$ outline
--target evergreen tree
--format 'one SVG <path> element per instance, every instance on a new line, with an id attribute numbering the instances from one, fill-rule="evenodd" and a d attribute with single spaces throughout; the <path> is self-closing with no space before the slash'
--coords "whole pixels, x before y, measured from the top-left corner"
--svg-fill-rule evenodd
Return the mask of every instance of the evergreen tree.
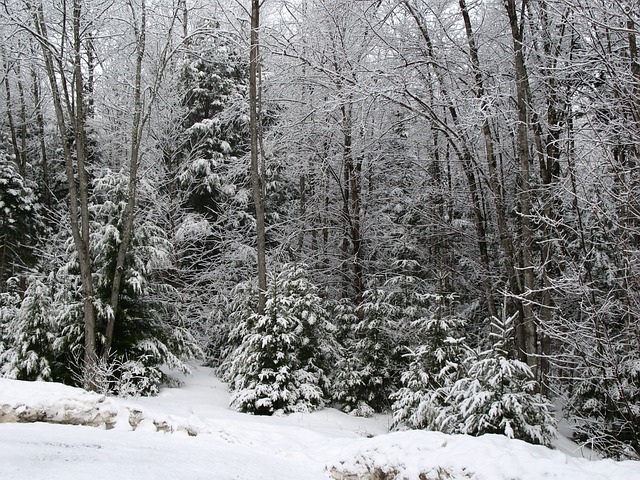
<path id="1" fill-rule="evenodd" d="M 26 268 L 34 265 L 36 259 L 33 248 L 36 244 L 41 222 L 39 211 L 40 207 L 35 196 L 32 183 L 21 176 L 15 163 L 4 151 L 0 150 L 0 292 L 5 291 L 7 280 L 24 272 Z"/>
<path id="2" fill-rule="evenodd" d="M 48 287 L 38 279 L 32 279 L 19 308 L 6 324 L 6 331 L 8 347 L 4 352 L 0 351 L 0 372 L 4 377 L 21 380 L 41 380 L 48 381 L 54 379 L 54 369 L 56 355 L 54 349 L 54 342 L 56 338 L 56 328 L 51 315 L 51 294 Z"/>
<path id="3" fill-rule="evenodd" d="M 361 416 L 369 416 L 375 411 L 381 411 L 388 407 L 388 398 L 393 388 L 393 357 L 395 346 L 393 336 L 395 328 L 393 323 L 397 316 L 396 307 L 389 302 L 385 291 L 381 289 L 371 289 L 364 292 L 364 302 L 360 307 L 363 318 L 358 320 L 357 311 L 354 311 L 356 322 L 350 325 L 347 336 L 342 338 L 344 354 L 338 365 L 338 370 L 334 383 L 334 399 L 344 404 L 343 410 Z"/>
<path id="4" fill-rule="evenodd" d="M 18 280 L 14 277 L 7 282 L 7 291 L 0 293 L 0 356 L 8 349 L 11 342 L 10 333 L 10 325 L 15 317 L 20 305 L 20 297 L 17 291 L 18 284 Z"/>
<path id="5" fill-rule="evenodd" d="M 114 338 L 108 358 L 103 358 L 95 375 L 102 379 L 101 389 L 124 395 L 143 395 L 156 394 L 161 383 L 170 380 L 161 371 L 163 365 L 185 372 L 189 370 L 183 359 L 202 355 L 201 351 L 192 335 L 184 328 L 180 313 L 176 306 L 174 289 L 164 281 L 161 274 L 170 264 L 168 243 L 165 232 L 154 225 L 151 204 L 146 212 L 140 211 L 126 259 L 124 275 L 119 294 L 118 310 L 114 312 L 110 307 L 111 284 L 115 267 L 126 200 L 127 177 L 121 173 L 104 170 L 96 178 L 93 186 L 94 202 L 91 208 L 92 219 L 91 252 L 96 267 L 95 278 L 96 299 L 95 304 L 98 314 L 98 331 L 104 331 L 109 316 L 115 316 Z M 83 337 L 81 307 L 79 293 L 78 269 L 73 249 L 68 247 L 68 259 L 58 270 L 54 307 L 61 330 L 55 346 L 72 366 L 82 348 Z M 62 379 L 74 383 L 77 379 L 72 372 L 66 372 Z"/>
<path id="6" fill-rule="evenodd" d="M 427 283 L 412 275 L 397 275 L 389 279 L 381 288 L 365 290 L 363 304 L 349 316 L 342 315 L 344 333 L 341 338 L 343 354 L 334 383 L 334 398 L 344 404 L 344 409 L 359 415 L 385 410 L 390 407 L 390 396 L 400 388 L 400 378 L 410 361 L 406 351 L 414 350 L 424 343 L 429 333 L 426 325 L 434 319 L 443 320 L 448 314 L 446 306 L 452 299 L 427 292 Z"/>
<path id="7" fill-rule="evenodd" d="M 574 438 L 609 456 L 616 458 L 629 458 L 636 459 L 640 454 L 640 356 L 633 342 L 629 343 L 620 336 L 609 337 L 608 341 L 596 342 L 581 345 L 580 350 L 589 362 L 579 363 L 576 369 L 577 374 L 569 391 L 567 404 L 565 408 L 574 425 Z M 606 327 L 611 329 L 613 321 Z"/>
<path id="8" fill-rule="evenodd" d="M 489 350 L 472 353 L 466 359 L 466 375 L 458 380 L 451 386 L 446 399 L 446 406 L 441 409 L 435 423 L 438 430 L 450 433 L 459 433 L 477 436 L 485 434 L 500 434 L 532 443 L 551 446 L 555 435 L 555 419 L 552 406 L 541 394 L 537 393 L 538 385 L 530 368 L 526 363 L 510 358 L 509 353 L 509 345 L 513 337 L 513 324 L 515 315 L 501 320 L 494 317 L 491 325 L 494 342 L 493 347 Z"/>
<path id="9" fill-rule="evenodd" d="M 463 362 L 468 348 L 459 333 L 463 323 L 459 318 L 448 314 L 445 306 L 451 299 L 438 297 L 436 310 L 430 316 L 419 320 L 421 336 L 424 342 L 406 355 L 410 360 L 408 367 L 401 375 L 402 387 L 392 395 L 393 422 L 396 427 L 402 425 L 407 427 L 432 430 L 437 428 L 438 417 L 442 409 L 447 407 L 447 398 L 455 381 L 465 374 Z"/>
<path id="10" fill-rule="evenodd" d="M 333 353 L 329 339 L 334 331 L 322 302 L 306 275 L 307 267 L 299 264 L 288 264 L 276 275 L 271 275 L 266 294 L 265 315 L 256 314 L 257 301 L 253 296 L 249 299 L 251 307 L 242 304 L 238 305 L 242 320 L 233 333 L 234 338 L 242 339 L 240 344 L 221 367 L 225 379 L 231 383 L 232 392 L 231 405 L 242 412 L 271 415 L 278 410 L 286 412 L 311 410 L 322 406 L 327 396 L 327 373 Z"/>

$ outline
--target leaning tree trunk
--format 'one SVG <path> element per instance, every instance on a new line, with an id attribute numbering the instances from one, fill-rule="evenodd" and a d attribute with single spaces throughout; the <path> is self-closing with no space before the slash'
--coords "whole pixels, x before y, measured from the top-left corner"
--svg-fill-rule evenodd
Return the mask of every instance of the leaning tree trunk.
<path id="1" fill-rule="evenodd" d="M 107 362 L 113 341 L 116 317 L 119 306 L 120 291 L 126 268 L 126 259 L 133 234 L 134 220 L 134 210 L 136 202 L 138 177 L 138 171 L 140 156 L 140 148 L 142 137 L 142 129 L 144 125 L 142 94 L 142 65 L 146 44 L 146 1 L 142 0 L 140 21 L 139 25 L 134 23 L 133 27 L 136 38 L 136 65 L 134 85 L 134 107 L 130 141 L 129 178 L 126 204 L 121 235 L 121 242 L 119 246 L 116 261 L 116 266 L 111 287 L 110 302 L 111 312 L 108 318 L 105 333 L 105 342 L 102 353 L 103 360 Z"/>

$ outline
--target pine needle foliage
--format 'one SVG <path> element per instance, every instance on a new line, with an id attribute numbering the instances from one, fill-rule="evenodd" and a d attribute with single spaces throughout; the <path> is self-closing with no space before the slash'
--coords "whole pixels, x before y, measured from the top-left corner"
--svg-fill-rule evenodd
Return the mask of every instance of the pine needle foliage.
<path id="1" fill-rule="evenodd" d="M 393 423 L 395 427 L 403 426 L 420 429 L 438 429 L 437 420 L 442 409 L 447 407 L 447 397 L 452 386 L 465 372 L 463 362 L 468 350 L 466 343 L 459 333 L 463 324 L 462 320 L 454 315 L 448 315 L 445 305 L 453 299 L 436 295 L 436 309 L 430 316 L 420 319 L 419 324 L 422 335 L 423 343 L 412 349 L 405 355 L 410 361 L 407 369 L 401 374 L 402 387 L 391 396 L 393 402 Z"/>
<path id="2" fill-rule="evenodd" d="M 372 288 L 364 292 L 362 304 L 349 315 L 341 315 L 344 333 L 341 338 L 343 356 L 338 365 L 338 372 L 334 381 L 334 399 L 342 404 L 344 410 L 356 415 L 369 415 L 376 411 L 384 411 L 389 409 L 393 400 L 392 395 L 401 387 L 400 380 L 412 360 L 409 353 L 431 342 L 437 343 L 436 330 L 449 328 L 448 307 L 453 297 L 429 293 L 427 283 L 412 275 L 396 275 L 388 280 L 379 288 Z"/>
<path id="3" fill-rule="evenodd" d="M 546 398 L 537 392 L 538 386 L 532 371 L 528 365 L 511 357 L 509 345 L 512 341 L 515 315 L 501 319 L 492 317 L 491 337 L 495 340 L 491 349 L 471 352 L 466 360 L 466 374 L 452 385 L 447 398 L 448 407 L 441 411 L 437 421 L 441 431 L 477 436 L 485 434 L 500 434 L 534 444 L 539 444 L 551 447 L 555 434 L 556 421 L 553 412 L 553 408 Z"/>
<path id="4" fill-rule="evenodd" d="M 231 335 L 242 340 L 221 368 L 224 378 L 232 384 L 231 406 L 239 411 L 261 415 L 270 415 L 277 411 L 288 413 L 296 411 L 309 411 L 324 405 L 328 384 L 327 373 L 332 352 L 328 338 L 332 335 L 334 328 L 330 322 L 322 300 L 318 295 L 315 287 L 306 277 L 307 267 L 302 264 L 286 264 L 278 274 L 271 275 L 268 285 L 265 315 L 258 315 L 253 308 L 256 300 L 252 297 L 245 298 L 252 307 L 247 309 L 247 304 L 238 303 L 242 319 Z"/>
<path id="5" fill-rule="evenodd" d="M 0 352 L 0 372 L 4 377 L 20 380 L 30 380 L 49 381 L 53 379 L 52 369 L 55 363 L 56 355 L 53 346 L 55 339 L 55 326 L 51 318 L 51 295 L 50 290 L 40 279 L 32 279 L 30 284 L 19 307 L 6 324 L 7 339 L 8 347 L 4 352 Z"/>

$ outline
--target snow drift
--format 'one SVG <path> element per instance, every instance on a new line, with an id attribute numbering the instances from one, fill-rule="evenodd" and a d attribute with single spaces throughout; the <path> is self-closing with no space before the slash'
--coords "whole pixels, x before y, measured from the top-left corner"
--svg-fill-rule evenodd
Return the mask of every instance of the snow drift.
<path id="1" fill-rule="evenodd" d="M 24 382 L 0 379 L 0 476 L 3 480 L 72 479 L 76 478 L 157 480 L 162 479 L 277 480 L 438 480 L 443 479 L 472 480 L 640 480 L 640 462 L 591 461 L 561 452 L 496 435 L 477 437 L 422 431 L 387 432 L 389 417 L 358 418 L 330 409 L 284 416 L 261 417 L 237 413 L 228 409 L 229 395 L 225 386 L 205 368 L 199 367 L 181 388 L 163 389 L 157 397 L 126 399 L 107 397 L 54 383 Z"/>

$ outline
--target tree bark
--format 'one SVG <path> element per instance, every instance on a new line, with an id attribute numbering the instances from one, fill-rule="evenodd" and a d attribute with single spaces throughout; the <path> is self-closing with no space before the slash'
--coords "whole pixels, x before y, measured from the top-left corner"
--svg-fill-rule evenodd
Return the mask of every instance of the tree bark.
<path id="1" fill-rule="evenodd" d="M 134 17 L 134 31 L 136 38 L 136 65 L 134 85 L 134 108 L 130 140 L 129 175 L 127 198 L 123 221 L 121 242 L 118 248 L 116 263 L 111 289 L 110 300 L 111 313 L 108 317 L 105 332 L 105 342 L 102 354 L 103 360 L 107 361 L 109 356 L 113 340 L 116 319 L 119 306 L 119 296 L 126 269 L 126 259 L 133 234 L 134 222 L 134 211 L 136 203 L 138 178 L 138 170 L 140 158 L 140 148 L 142 137 L 142 129 L 144 125 L 142 93 L 142 66 L 146 45 L 146 1 L 142 0 L 141 9 L 140 24 L 135 23 L 135 12 L 131 11 Z"/>
<path id="2" fill-rule="evenodd" d="M 480 263 L 484 271 L 482 276 L 483 288 L 488 311 L 491 316 L 498 316 L 493 295 L 493 289 L 489 277 L 491 269 L 483 209 L 482 190 L 479 184 L 476 173 L 477 168 L 472 154 L 465 137 L 460 131 L 458 111 L 450 100 L 446 86 L 438 67 L 433 46 L 429 32 L 418 11 L 406 0 L 404 4 L 416 23 L 426 44 L 427 53 L 435 71 L 435 75 L 441 87 L 443 96 L 446 100 L 446 108 L 452 120 L 453 127 L 445 124 L 435 116 L 430 106 L 408 91 L 409 95 L 428 111 L 430 116 L 442 124 L 442 130 L 445 134 L 449 143 L 456 153 L 461 163 L 470 195 L 480 259 Z"/>
<path id="3" fill-rule="evenodd" d="M 266 252 L 265 229 L 265 201 L 263 193 L 263 173 L 260 168 L 259 157 L 259 139 L 258 96 L 259 46 L 260 10 L 260 0 L 251 0 L 251 21 L 249 67 L 250 135 L 251 133 L 250 148 L 251 173 L 253 196 L 256 218 L 257 253 L 258 285 L 259 291 L 258 314 L 264 314 L 266 301 L 265 294 L 267 286 L 266 275 Z"/>
<path id="4" fill-rule="evenodd" d="M 6 113 L 14 155 L 14 160 L 18 168 L 18 171 L 23 178 L 26 178 L 26 166 L 23 162 L 23 154 L 18 143 L 18 134 L 16 125 L 14 120 L 13 111 L 10 77 L 10 67 L 6 52 L 2 48 L 4 71 L 4 80 L 6 109 Z"/>
<path id="5" fill-rule="evenodd" d="M 36 38 L 41 46 L 45 64 L 45 68 L 51 89 L 57 125 L 62 142 L 69 195 L 70 223 L 75 247 L 78 255 L 83 303 L 84 333 L 83 386 L 87 389 L 96 389 L 94 374 L 97 366 L 96 343 L 96 314 L 94 306 L 94 288 L 92 276 L 92 265 L 89 249 L 88 175 L 86 169 L 86 159 L 84 101 L 83 81 L 81 63 L 81 7 L 80 0 L 74 0 L 73 5 L 72 27 L 74 83 L 75 97 L 74 102 L 68 94 L 67 75 L 62 67 L 63 59 L 54 58 L 48 34 L 42 3 L 38 3 L 32 11 Z M 75 138 L 75 151 L 72 152 L 68 139 L 70 131 L 65 116 L 65 108 L 69 115 L 73 134 Z M 78 172 L 78 183 L 74 171 L 74 157 Z M 61 85 L 57 84 L 60 77 Z"/>
<path id="6" fill-rule="evenodd" d="M 537 328 L 533 313 L 532 303 L 530 298 L 534 289 L 534 271 L 532 250 L 533 234 L 531 223 L 530 172 L 530 161 L 528 135 L 528 78 L 525 65 L 523 40 L 524 34 L 524 20 L 526 0 L 521 0 L 519 15 L 517 10 L 515 0 L 503 0 L 509 21 L 513 43 L 516 93 L 516 101 L 518 117 L 517 130 L 517 153 L 519 160 L 519 192 L 518 197 L 520 210 L 519 215 L 521 234 L 521 265 L 523 292 L 521 293 L 523 317 L 519 321 L 516 329 L 517 341 L 521 357 L 532 369 L 536 370 Z"/>
<path id="7" fill-rule="evenodd" d="M 41 165 L 43 188 L 43 202 L 47 212 L 47 218 L 49 218 L 48 212 L 50 211 L 52 204 L 52 196 L 49 173 L 49 169 L 44 127 L 44 119 L 42 111 L 40 91 L 40 82 L 36 71 L 32 70 L 31 74 L 32 78 L 32 92 L 34 99 L 35 107 L 36 127 L 37 131 L 39 152 Z"/>
<path id="8" fill-rule="evenodd" d="M 489 183 L 496 213 L 497 225 L 505 271 L 508 281 L 510 291 L 518 297 L 521 293 L 521 287 L 515 267 L 515 259 L 512 233 L 509 229 L 503 189 L 498 170 L 493 136 L 489 121 L 489 113 L 490 104 L 486 96 L 483 77 L 480 64 L 478 49 L 474 36 L 470 18 L 465 0 L 459 0 L 460 7 L 464 22 L 469 48 L 469 52 L 475 78 L 476 87 L 475 91 L 476 97 L 481 101 L 482 117 L 482 131 L 485 147 L 485 153 L 489 177 Z M 518 311 L 522 313 L 522 302 L 516 301 Z M 502 315 L 510 315 L 504 311 Z"/>

